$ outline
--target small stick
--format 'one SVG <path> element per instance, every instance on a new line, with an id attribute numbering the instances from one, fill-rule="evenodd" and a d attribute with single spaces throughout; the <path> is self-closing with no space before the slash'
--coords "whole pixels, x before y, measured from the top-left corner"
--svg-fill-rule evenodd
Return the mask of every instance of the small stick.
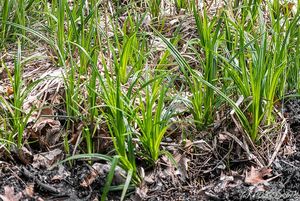
<path id="1" fill-rule="evenodd" d="M 283 119 L 282 123 L 285 127 L 285 130 L 280 140 L 277 144 L 275 148 L 275 150 L 272 155 L 271 159 L 269 161 L 268 166 L 270 166 L 273 162 L 277 155 L 286 137 L 288 132 L 288 128 L 286 119 L 283 115 L 282 116 L 280 112 L 275 109 L 275 110 L 279 116 Z"/>
<path id="2" fill-rule="evenodd" d="M 44 183 L 38 179 L 30 172 L 25 168 L 22 168 L 22 173 L 27 177 L 31 179 L 33 179 L 33 180 L 36 184 L 40 186 L 46 190 L 52 193 L 59 194 L 60 192 L 59 190 L 49 185 Z"/>
<path id="3" fill-rule="evenodd" d="M 250 151 L 247 145 L 246 147 L 245 144 L 241 141 L 235 136 L 227 131 L 223 131 L 222 133 L 227 135 L 233 139 L 235 142 L 236 140 L 236 144 L 237 142 L 239 146 L 245 150 L 248 156 L 249 160 L 254 159 L 254 160 L 260 167 L 264 167 L 264 166 L 260 160 L 253 154 Z"/>

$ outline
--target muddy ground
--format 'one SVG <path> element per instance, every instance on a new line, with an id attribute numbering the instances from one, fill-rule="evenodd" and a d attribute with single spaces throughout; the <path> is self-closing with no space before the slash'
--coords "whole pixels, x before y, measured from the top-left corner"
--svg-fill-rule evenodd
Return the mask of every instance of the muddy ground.
<path id="1" fill-rule="evenodd" d="M 179 161 L 180 165 L 176 168 L 165 165 L 169 162 L 166 158 L 162 158 L 155 169 L 145 171 L 144 182 L 136 189 L 130 188 L 126 200 L 236 200 L 269 201 L 280 200 L 300 200 L 300 99 L 290 99 L 285 102 L 284 114 L 290 127 L 289 132 L 276 158 L 269 167 L 257 168 L 255 161 L 244 158 L 245 154 L 242 150 L 237 155 L 238 145 L 230 140 L 219 144 L 219 141 L 214 142 L 214 137 L 206 136 L 204 141 L 200 138 L 186 143 L 184 151 L 177 147 L 173 153 L 180 158 Z M 13 151 L 11 156 L 3 155 L 0 161 L 0 196 L 4 201 L 31 200 L 100 200 L 104 184 L 110 167 L 103 161 L 90 162 L 77 160 L 71 164 L 67 162 L 52 166 L 64 158 L 63 148 L 59 147 L 50 151 L 41 153 L 27 154 L 28 150 L 19 151 Z M 119 168 L 115 173 L 113 185 L 121 184 L 124 180 L 121 175 L 123 171 Z M 119 200 L 121 192 L 117 190 L 109 193 L 109 200 Z M 218 154 L 210 153 L 213 145 L 217 147 Z"/>

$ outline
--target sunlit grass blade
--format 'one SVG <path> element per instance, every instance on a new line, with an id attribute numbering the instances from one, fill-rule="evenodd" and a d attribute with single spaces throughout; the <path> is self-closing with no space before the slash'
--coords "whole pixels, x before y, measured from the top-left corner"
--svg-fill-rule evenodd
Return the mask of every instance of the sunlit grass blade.
<path id="1" fill-rule="evenodd" d="M 57 25 L 57 39 L 58 49 L 59 49 L 62 56 L 62 58 L 60 59 L 65 59 L 64 39 L 65 35 L 65 28 L 64 24 L 65 16 L 65 0 L 58 0 L 57 17 L 58 20 Z M 62 62 L 61 63 L 62 65 Z"/>
<path id="2" fill-rule="evenodd" d="M 12 1 L 10 0 L 4 0 L 3 6 L 1 11 L 1 15 L 0 15 L 2 23 L 2 28 L 1 32 L 2 31 L 1 35 L 2 43 L 4 44 L 0 44 L 0 46 L 4 45 L 5 39 L 6 39 L 7 29 L 7 24 L 9 11 L 10 5 Z"/>
<path id="3" fill-rule="evenodd" d="M 161 0 L 147 0 L 148 2 L 148 7 L 149 5 L 151 15 L 155 18 L 157 18 L 159 16 L 160 12 Z"/>
<path id="4" fill-rule="evenodd" d="M 107 197 L 108 191 L 109 193 L 109 188 L 112 182 L 114 175 L 115 169 L 119 161 L 119 157 L 117 156 L 115 156 L 112 161 L 111 163 L 111 167 L 108 175 L 107 176 L 105 185 L 103 189 L 102 190 L 101 201 L 105 201 Z"/>
<path id="5" fill-rule="evenodd" d="M 127 173 L 127 177 L 124 185 L 124 188 L 123 188 L 120 200 L 123 201 L 125 199 L 126 193 L 130 184 L 132 178 L 133 172 L 133 170 L 129 170 Z"/>

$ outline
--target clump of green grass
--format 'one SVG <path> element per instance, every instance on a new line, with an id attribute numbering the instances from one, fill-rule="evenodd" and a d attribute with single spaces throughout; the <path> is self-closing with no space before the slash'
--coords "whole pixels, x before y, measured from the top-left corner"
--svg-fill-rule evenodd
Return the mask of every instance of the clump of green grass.
<path id="1" fill-rule="evenodd" d="M 188 1 L 190 0 L 174 0 L 175 6 L 178 12 L 179 11 L 182 9 L 189 9 L 191 7 L 192 3 L 190 2 Z"/>
<path id="2" fill-rule="evenodd" d="M 138 95 L 139 105 L 136 110 L 136 113 L 134 117 L 134 121 L 137 125 L 139 133 L 137 135 L 142 145 L 142 149 L 146 151 L 145 155 L 149 162 L 153 164 L 158 160 L 158 158 L 162 153 L 160 150 L 160 145 L 166 132 L 170 125 L 170 119 L 172 115 L 172 110 L 165 108 L 165 99 L 167 92 L 167 88 L 163 82 L 163 78 L 161 75 L 157 75 L 151 81 L 149 77 L 145 80 L 147 84 L 146 84 L 145 88 L 145 92 L 143 91 Z"/>
<path id="3" fill-rule="evenodd" d="M 18 148 L 22 148 L 24 138 L 23 137 L 24 131 L 27 125 L 28 120 L 34 108 L 32 108 L 31 112 L 27 113 L 27 114 L 23 111 L 23 107 L 24 101 L 27 97 L 31 90 L 39 81 L 32 82 L 32 83 L 25 87 L 25 84 L 22 77 L 23 71 L 21 53 L 21 43 L 18 39 L 18 48 L 14 63 L 14 67 L 13 76 L 11 73 L 3 61 L 2 60 L 2 65 L 5 66 L 8 77 L 11 85 L 11 89 L 13 93 L 13 97 L 11 99 L 7 100 L 4 96 L 0 95 L 0 103 L 1 109 L 5 115 L 4 115 L 3 119 L 5 123 L 5 128 L 7 133 L 4 138 L 8 142 L 17 144 Z"/>
<path id="4" fill-rule="evenodd" d="M 194 3 L 193 7 L 194 15 L 196 24 L 199 37 L 199 45 L 202 49 L 204 54 L 204 58 L 201 62 L 200 71 L 203 75 L 204 79 L 214 86 L 218 78 L 217 76 L 218 66 L 218 59 L 215 55 L 217 51 L 219 45 L 219 41 L 221 36 L 220 31 L 222 21 L 222 17 L 215 17 L 214 19 L 210 20 L 207 15 L 205 7 L 202 12 L 198 12 Z M 192 105 L 193 106 L 191 110 L 193 114 L 197 127 L 200 129 L 209 124 L 213 122 L 215 110 L 215 105 L 216 101 L 213 89 L 201 83 L 194 79 L 193 82 L 189 82 L 190 87 L 193 95 L 191 99 Z M 189 75 L 185 73 L 186 80 L 188 80 Z"/>
<path id="5" fill-rule="evenodd" d="M 246 99 L 247 105 L 247 113 L 250 113 L 251 130 L 246 131 L 254 142 L 259 138 L 259 127 L 262 125 L 270 125 L 274 120 L 273 113 L 274 103 L 277 97 L 283 96 L 286 90 L 285 87 L 286 79 L 285 75 L 288 70 L 288 52 L 291 36 L 291 31 L 300 19 L 297 15 L 291 22 L 286 21 L 281 25 L 279 25 L 281 19 L 273 20 L 269 28 L 262 16 L 262 12 L 258 9 L 259 21 L 259 26 L 257 30 L 246 31 L 242 25 L 235 21 L 234 22 L 227 19 L 234 31 L 230 30 L 225 34 L 228 36 L 233 32 L 235 34 L 227 39 L 234 38 L 238 40 L 231 44 L 237 49 L 231 49 L 229 53 L 229 59 L 223 59 L 224 63 L 227 64 L 224 68 L 228 70 L 229 75 L 234 81 L 235 85 L 238 89 L 240 94 Z"/>
<path id="6" fill-rule="evenodd" d="M 132 177 L 135 184 L 139 183 L 139 178 L 135 161 L 135 150 L 132 139 L 132 131 L 130 128 L 130 106 L 123 95 L 121 87 L 121 80 L 119 75 L 120 71 L 119 70 L 120 66 L 115 63 L 116 77 L 115 81 L 111 78 L 105 62 L 103 61 L 104 69 L 105 67 L 106 82 L 101 85 L 105 88 L 101 91 L 101 96 L 105 104 L 103 114 L 107 122 L 108 127 L 110 132 L 116 153 L 120 156 L 120 160 L 124 169 L 133 173 Z"/>
<path id="7" fill-rule="evenodd" d="M 253 16 L 251 28 L 259 19 L 258 29 L 250 29 L 249 26 L 245 27 L 237 21 L 232 21 L 222 14 L 215 19 L 219 23 L 214 24 L 212 19 L 211 27 L 207 26 L 208 19 L 205 13 L 201 17 L 195 11 L 194 15 L 200 38 L 201 46 L 205 48 L 205 56 L 206 62 L 202 63 L 203 67 L 203 73 L 197 73 L 196 70 L 191 68 L 185 60 L 170 42 L 157 32 L 167 45 L 172 54 L 180 65 L 182 71 L 186 77 L 193 95 L 192 104 L 193 102 L 194 116 L 196 123 L 200 117 L 205 120 L 212 115 L 207 116 L 200 113 L 202 110 L 211 112 L 215 104 L 213 101 L 214 93 L 218 94 L 226 100 L 235 111 L 245 131 L 255 143 L 260 138 L 259 133 L 260 126 L 272 124 L 273 118 L 273 108 L 276 97 L 282 96 L 285 89 L 286 77 L 285 73 L 287 68 L 288 53 L 291 30 L 295 28 L 299 19 L 298 15 L 290 21 L 286 19 L 282 25 L 278 27 L 279 20 L 272 24 L 268 31 L 266 23 L 262 17 L 262 12 L 256 4 L 254 6 L 250 6 L 248 11 L 243 8 L 242 14 L 251 13 Z M 215 86 L 216 80 L 220 79 L 217 75 L 217 67 L 227 72 L 227 77 L 221 78 L 224 80 L 233 79 L 234 85 L 238 90 L 234 95 L 238 97 L 243 96 L 245 100 L 246 109 L 238 107 L 230 97 L 221 91 Z M 227 37 L 225 45 L 228 49 L 227 53 L 219 52 L 216 44 L 221 45 L 223 36 Z M 222 20 L 225 25 L 225 33 L 220 31 L 220 27 Z M 215 35 L 209 37 L 208 33 L 211 29 Z M 216 56 L 223 61 L 218 64 L 216 61 Z M 189 81 L 190 76 L 194 82 Z M 274 34 L 269 35 L 271 30 Z M 196 104 L 195 100 L 201 104 Z M 199 111 L 197 115 L 194 111 Z M 284 29 L 284 34 L 281 33 Z M 221 74 L 226 76 L 226 73 Z M 278 44 L 285 44 L 283 46 Z"/>
<path id="8" fill-rule="evenodd" d="M 3 5 L 1 11 L 1 24 L 2 22 L 1 26 L 2 30 L 1 31 L 1 43 L 0 45 L 3 46 L 7 37 L 7 35 L 9 27 L 8 27 L 6 22 L 8 21 L 10 10 L 12 5 L 12 1 L 6 0 L 4 0 Z"/>
<path id="9" fill-rule="evenodd" d="M 10 42 L 15 42 L 20 38 L 15 36 L 19 35 L 24 36 L 21 38 L 22 42 L 25 42 L 26 34 L 26 29 L 16 29 L 12 27 L 10 23 L 15 23 L 20 25 L 21 26 L 25 27 L 28 23 L 28 19 L 31 15 L 30 10 L 31 9 L 37 5 L 34 5 L 40 2 L 33 0 L 28 1 L 20 0 L 1 0 L 0 3 L 0 29 L 0 47 L 3 47 Z"/>
<path id="10" fill-rule="evenodd" d="M 159 16 L 161 8 L 160 9 L 161 1 L 162 0 L 148 0 L 148 7 L 150 8 L 150 12 L 153 18 L 157 18 Z"/>

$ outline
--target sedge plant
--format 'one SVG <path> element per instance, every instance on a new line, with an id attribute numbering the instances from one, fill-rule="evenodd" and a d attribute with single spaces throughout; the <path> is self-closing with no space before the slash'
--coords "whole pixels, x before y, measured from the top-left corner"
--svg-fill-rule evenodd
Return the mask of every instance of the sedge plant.
<path id="1" fill-rule="evenodd" d="M 3 0 L 1 10 L 1 41 L 0 46 L 3 46 L 8 34 L 8 31 L 9 27 L 6 22 L 9 20 L 9 15 L 12 5 L 13 0 Z"/>
<path id="2" fill-rule="evenodd" d="M 65 0 L 59 0 L 57 6 L 57 42 L 58 48 L 62 56 L 62 58 L 60 59 L 65 59 L 65 54 L 64 41 L 65 33 L 64 29 L 65 13 Z M 62 64 L 63 64 L 62 61 L 59 62 Z"/>
<path id="3" fill-rule="evenodd" d="M 202 74 L 199 73 L 193 69 L 191 67 L 185 59 L 169 40 L 167 39 L 160 33 L 154 29 L 156 33 L 163 41 L 167 46 L 171 54 L 175 59 L 180 67 L 180 71 L 182 72 L 186 79 L 188 83 L 192 84 L 191 79 L 195 80 L 200 83 L 210 88 L 217 94 L 225 100 L 235 111 L 237 115 L 237 116 L 246 132 L 247 134 L 247 131 L 251 130 L 250 122 L 242 110 L 230 97 L 223 92 L 217 87 L 206 81 Z"/>
<path id="4" fill-rule="evenodd" d="M 133 183 L 138 184 L 140 181 L 135 161 L 135 149 L 132 138 L 133 133 L 130 127 L 131 111 L 131 107 L 128 103 L 128 101 L 124 95 L 121 88 L 120 69 L 119 63 L 116 60 L 117 56 L 114 53 L 114 68 L 116 75 L 115 80 L 111 76 L 111 69 L 110 71 L 103 57 L 102 60 L 102 64 L 104 68 L 105 72 L 104 78 L 102 79 L 101 86 L 102 90 L 100 91 L 99 95 L 102 99 L 104 101 L 104 105 L 102 111 L 108 126 L 110 132 L 116 153 L 120 156 L 120 160 L 122 168 L 126 170 L 132 172 L 132 179 Z M 110 50 L 113 51 L 113 49 Z"/>
<path id="5" fill-rule="evenodd" d="M 27 1 L 23 0 L 1 0 L 0 3 L 0 46 L 4 46 L 4 45 L 6 41 L 12 41 L 16 42 L 19 38 L 15 36 L 17 35 L 21 35 L 22 37 L 21 39 L 24 43 L 27 36 L 26 35 L 26 29 L 15 29 L 7 22 L 19 24 L 21 26 L 26 27 L 26 26 L 31 23 L 27 20 L 33 16 L 35 12 L 28 12 L 35 6 L 39 4 L 40 2 L 35 0 L 31 0 Z"/>
<path id="6" fill-rule="evenodd" d="M 146 82 L 144 90 L 139 92 L 138 99 L 139 104 L 137 108 L 136 108 L 134 120 L 137 125 L 139 133 L 137 135 L 142 145 L 142 148 L 147 152 L 144 154 L 149 161 L 153 164 L 158 160 L 158 158 L 162 153 L 160 147 L 161 143 L 166 132 L 170 125 L 170 119 L 172 116 L 172 110 L 165 107 L 165 99 L 168 88 L 164 82 L 162 75 L 156 74 L 155 78 L 151 79 L 149 77 L 145 80 Z"/>
<path id="7" fill-rule="evenodd" d="M 146 52 L 147 44 L 147 39 L 144 33 L 139 31 L 142 23 L 146 15 L 139 16 L 138 14 L 132 14 L 128 10 L 128 15 L 124 21 L 123 25 L 120 29 L 114 26 L 114 41 L 120 55 L 120 59 L 119 63 L 120 67 L 120 74 L 121 84 L 125 84 L 131 76 L 144 67 L 147 56 L 147 50 Z"/>
<path id="8" fill-rule="evenodd" d="M 227 19 L 234 31 L 227 31 L 226 36 L 230 36 L 231 32 L 235 33 L 233 37 L 237 39 L 233 45 L 236 49 L 232 49 L 228 51 L 229 59 L 222 59 L 226 69 L 241 94 L 245 98 L 245 102 L 247 105 L 247 110 L 251 117 L 249 121 L 252 127 L 247 132 L 255 143 L 259 138 L 259 129 L 261 124 L 270 125 L 273 121 L 273 109 L 276 99 L 284 89 L 280 87 L 285 85 L 286 79 L 284 73 L 287 67 L 288 53 L 288 46 L 290 38 L 290 32 L 293 28 L 299 19 L 296 17 L 288 26 L 285 22 L 282 26 L 278 27 L 278 22 L 272 24 L 271 28 L 272 28 L 273 33 L 269 38 L 268 35 L 267 27 L 262 17 L 261 12 L 260 12 L 260 26 L 257 31 L 247 32 L 239 23 L 235 24 L 231 21 Z M 282 29 L 286 29 L 285 34 L 280 33 Z"/>
<path id="9" fill-rule="evenodd" d="M 193 5 L 194 16 L 199 37 L 198 43 L 201 49 L 203 50 L 204 58 L 201 62 L 201 67 L 202 67 L 199 71 L 202 73 L 205 80 L 213 85 L 214 85 L 217 79 L 218 63 L 218 59 L 215 55 L 219 45 L 220 31 L 222 20 L 222 18 L 215 17 L 210 21 L 205 9 L 205 7 L 201 12 L 197 10 L 195 4 Z M 192 104 L 191 111 L 194 117 L 195 123 L 198 129 L 200 129 L 209 124 L 213 121 L 214 117 L 215 103 L 216 102 L 214 93 L 213 89 L 197 81 L 197 79 L 193 79 L 190 81 L 188 81 L 189 86 L 193 95 L 190 100 Z"/>
<path id="10" fill-rule="evenodd" d="M 190 6 L 189 0 L 174 0 L 175 6 L 178 12 L 179 11 L 182 9 L 188 9 Z"/>
<path id="11" fill-rule="evenodd" d="M 32 111 L 25 113 L 23 110 L 23 104 L 25 99 L 31 91 L 34 86 L 40 81 L 38 80 L 30 84 L 23 90 L 24 84 L 25 84 L 22 77 L 23 71 L 21 53 L 21 43 L 18 39 L 18 48 L 17 53 L 14 64 L 14 74 L 12 75 L 7 67 L 3 61 L 1 65 L 5 66 L 11 85 L 11 89 L 13 92 L 13 96 L 11 100 L 7 100 L 4 96 L 0 95 L 0 102 L 1 110 L 6 114 L 4 119 L 7 131 L 7 135 L 6 140 L 9 142 L 16 142 L 19 149 L 23 144 L 23 134 Z"/>
<path id="12" fill-rule="evenodd" d="M 150 12 L 152 16 L 152 17 L 156 18 L 159 17 L 161 6 L 161 0 L 148 0 L 148 7 L 150 8 Z"/>

